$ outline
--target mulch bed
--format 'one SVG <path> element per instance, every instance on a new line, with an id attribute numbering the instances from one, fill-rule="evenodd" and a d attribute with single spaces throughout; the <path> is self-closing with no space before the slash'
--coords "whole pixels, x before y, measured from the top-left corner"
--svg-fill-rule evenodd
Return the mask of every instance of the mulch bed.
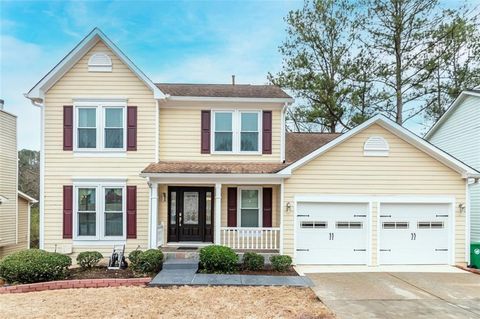
<path id="1" fill-rule="evenodd" d="M 134 278 L 138 277 L 134 273 L 130 268 L 124 269 L 114 270 L 110 270 L 105 267 L 92 267 L 94 268 L 83 270 L 80 268 L 73 268 L 69 269 L 69 276 L 65 279 L 99 279 L 120 278 Z"/>
<path id="2" fill-rule="evenodd" d="M 267 265 L 264 269 L 256 271 L 252 271 L 244 269 L 239 269 L 239 271 L 235 274 L 248 275 L 260 275 L 279 276 L 299 276 L 298 274 L 293 267 L 291 267 L 285 272 L 281 272 L 275 271 L 268 266 Z"/>
<path id="3" fill-rule="evenodd" d="M 263 269 L 255 271 L 244 269 L 240 266 L 239 267 L 233 274 L 242 275 L 259 275 L 278 276 L 299 276 L 299 275 L 292 266 L 285 272 L 279 272 L 272 269 L 271 266 L 268 265 Z M 206 273 L 199 268 L 198 273 Z"/>

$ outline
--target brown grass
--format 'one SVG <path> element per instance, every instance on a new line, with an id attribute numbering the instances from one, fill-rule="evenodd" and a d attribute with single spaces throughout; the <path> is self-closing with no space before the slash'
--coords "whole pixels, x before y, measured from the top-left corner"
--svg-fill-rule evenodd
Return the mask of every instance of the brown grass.
<path id="1" fill-rule="evenodd" d="M 261 287 L 184 287 L 154 288 L 132 287 L 85 289 L 71 289 L 19 294 L 1 295 L 0 300 L 0 318 L 196 318 L 299 318 L 305 319 L 316 318 L 333 318 L 333 316 L 309 288 Z"/>

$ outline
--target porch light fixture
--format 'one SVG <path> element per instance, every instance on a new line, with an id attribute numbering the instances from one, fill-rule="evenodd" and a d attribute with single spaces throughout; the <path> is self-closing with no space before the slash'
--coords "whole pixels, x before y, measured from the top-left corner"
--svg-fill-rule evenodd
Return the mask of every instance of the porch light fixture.
<path id="1" fill-rule="evenodd" d="M 465 213 L 465 204 L 461 203 L 458 205 L 458 209 L 459 208 L 461 214 Z"/>
<path id="2" fill-rule="evenodd" d="M 165 202 L 166 202 L 167 196 L 165 192 L 163 192 L 162 195 L 162 201 Z"/>
<path id="3" fill-rule="evenodd" d="M 290 213 L 291 211 L 291 204 L 292 203 L 288 202 L 287 201 L 286 208 L 287 213 Z"/>

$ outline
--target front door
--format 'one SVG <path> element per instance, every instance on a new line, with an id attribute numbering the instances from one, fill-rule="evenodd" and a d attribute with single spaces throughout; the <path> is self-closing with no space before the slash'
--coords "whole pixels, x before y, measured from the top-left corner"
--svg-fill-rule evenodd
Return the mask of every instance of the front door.
<path id="1" fill-rule="evenodd" d="M 168 231 L 168 241 L 192 241 L 213 242 L 213 188 L 205 187 L 169 187 L 169 191 L 168 220 L 169 224 Z"/>

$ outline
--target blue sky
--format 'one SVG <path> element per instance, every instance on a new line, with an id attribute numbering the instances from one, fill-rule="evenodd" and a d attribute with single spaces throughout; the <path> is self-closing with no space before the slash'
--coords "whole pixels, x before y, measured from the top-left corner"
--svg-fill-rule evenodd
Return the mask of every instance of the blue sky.
<path id="1" fill-rule="evenodd" d="M 100 27 L 134 62 L 155 82 L 228 83 L 232 74 L 236 75 L 238 83 L 265 84 L 267 73 L 279 71 L 282 59 L 277 49 L 285 37 L 285 23 L 283 19 L 290 10 L 302 7 L 303 1 L 87 1 L 10 1 L 0 0 L 0 98 L 5 100 L 6 110 L 18 115 L 18 148 L 39 149 L 39 110 L 22 96 L 89 32 L 95 27 Z M 450 8 L 459 4 L 456 0 L 443 1 Z"/>

